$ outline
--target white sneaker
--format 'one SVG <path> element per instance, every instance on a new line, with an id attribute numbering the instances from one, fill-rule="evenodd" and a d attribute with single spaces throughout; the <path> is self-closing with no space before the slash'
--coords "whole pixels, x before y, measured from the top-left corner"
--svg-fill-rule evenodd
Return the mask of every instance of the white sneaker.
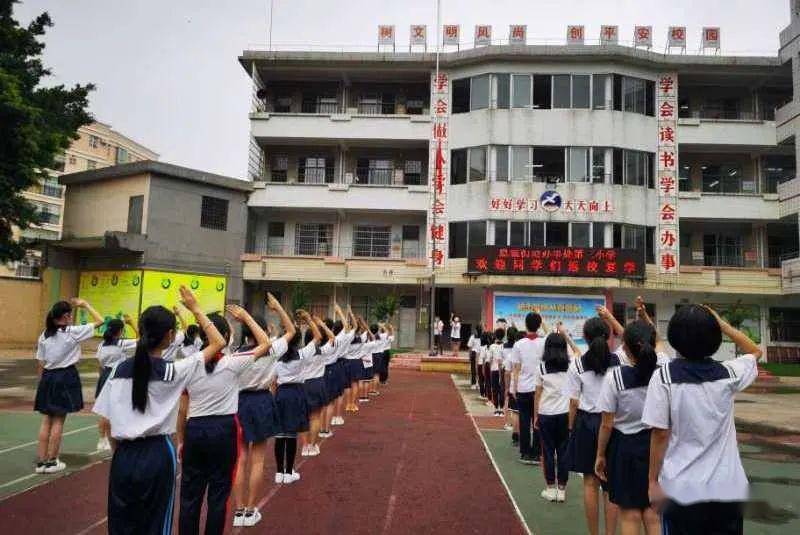
<path id="1" fill-rule="evenodd" d="M 478 386 L 476 385 L 471 385 L 471 390 L 477 390 Z"/>
<path id="2" fill-rule="evenodd" d="M 285 482 L 285 478 L 283 473 L 279 472 L 276 472 L 274 480 L 276 484 L 281 484 Z"/>
<path id="3" fill-rule="evenodd" d="M 339 416 L 335 416 L 331 421 L 331 425 L 339 426 L 344 425 L 344 421 L 343 417 Z"/>
<path id="4" fill-rule="evenodd" d="M 256 525 L 262 518 L 262 516 L 257 508 L 253 508 L 255 509 L 247 511 L 247 512 L 244 516 L 244 520 L 242 525 L 245 527 L 251 527 Z"/>
<path id="5" fill-rule="evenodd" d="M 298 472 L 294 471 L 292 473 L 288 474 L 283 474 L 283 480 L 284 484 L 290 484 L 300 480 L 300 475 Z"/>
<path id="6" fill-rule="evenodd" d="M 46 465 L 46 461 L 39 461 L 41 462 L 37 462 L 37 464 L 35 468 L 35 473 L 38 474 L 45 474 Z"/>
<path id="7" fill-rule="evenodd" d="M 548 501 L 553 502 L 557 500 L 557 489 L 554 487 L 548 487 L 541 492 L 541 497 Z"/>
<path id="8" fill-rule="evenodd" d="M 235 511 L 233 518 L 233 527 L 241 527 L 245 526 L 245 519 L 246 509 L 240 509 Z"/>
<path id="9" fill-rule="evenodd" d="M 66 464 L 57 458 L 50 461 L 46 464 L 44 469 L 44 473 L 49 474 L 60 472 L 66 469 Z"/>
<path id="10" fill-rule="evenodd" d="M 330 438 L 334 435 L 333 434 L 332 432 L 328 430 L 329 431 L 320 431 L 317 435 L 321 438 Z"/>
<path id="11" fill-rule="evenodd" d="M 513 425 L 507 423 L 507 424 L 504 425 L 504 430 L 509 431 L 513 431 Z"/>
<path id="12" fill-rule="evenodd" d="M 309 456 L 309 445 L 307 444 L 305 445 L 304 445 L 301 452 L 301 456 L 305 457 Z"/>
<path id="13" fill-rule="evenodd" d="M 309 456 L 317 456 L 321 454 L 320 450 L 319 445 L 313 444 L 315 445 L 312 445 L 309 452 Z"/>
<path id="14" fill-rule="evenodd" d="M 557 489 L 557 497 L 556 501 L 561 503 L 565 502 L 566 498 L 566 490 L 564 489 Z"/>

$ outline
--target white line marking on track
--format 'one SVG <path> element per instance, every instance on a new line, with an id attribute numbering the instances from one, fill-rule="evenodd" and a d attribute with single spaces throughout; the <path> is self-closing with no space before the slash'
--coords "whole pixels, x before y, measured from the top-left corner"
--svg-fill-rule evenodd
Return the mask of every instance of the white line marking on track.
<path id="1" fill-rule="evenodd" d="M 525 530 L 529 535 L 533 535 L 533 532 L 528 525 L 514 497 L 487 444 L 472 414 L 470 413 L 465 400 L 457 383 L 455 375 L 451 374 L 451 380 L 459 395 L 470 419 L 477 435 L 480 439 L 489 458 L 497 474 L 511 501 L 515 511 L 519 519 Z"/>
<path id="2" fill-rule="evenodd" d="M 38 439 L 37 441 L 33 441 L 22 444 L 1 450 L 0 449 L 0 454 L 2 454 L 34 445 L 38 445 Z M 69 431 L 62 434 L 62 436 L 68 436 L 82 432 L 91 429 L 96 429 L 98 425 L 95 424 L 88 426 Z"/>
<path id="3" fill-rule="evenodd" d="M 393 519 L 397 497 L 395 489 L 404 465 L 403 456 L 407 448 L 407 434 L 404 435 L 400 450 L 399 461 L 396 467 L 392 483 L 391 491 L 387 507 L 382 533 L 388 533 Z M 417 395 L 415 394 L 411 401 L 407 422 L 413 421 L 413 413 Z"/>
<path id="4" fill-rule="evenodd" d="M 1 483 L 0 488 L 3 488 L 34 477 L 41 475 L 42 474 L 32 473 L 10 481 L 2 484 Z"/>

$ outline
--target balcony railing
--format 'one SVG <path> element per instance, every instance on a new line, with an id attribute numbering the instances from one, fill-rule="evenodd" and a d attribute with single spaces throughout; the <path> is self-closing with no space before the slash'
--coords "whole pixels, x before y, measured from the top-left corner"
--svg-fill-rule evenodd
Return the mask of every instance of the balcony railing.
<path id="1" fill-rule="evenodd" d="M 389 243 L 378 243 L 374 241 L 365 241 L 348 246 L 341 246 L 337 247 L 328 242 L 316 242 L 305 240 L 292 244 L 280 243 L 264 238 L 256 238 L 249 248 L 248 253 L 265 256 L 308 257 L 331 257 L 361 259 L 390 259 L 395 260 L 418 259 L 426 256 L 425 245 L 418 241 L 404 241 L 397 247 Z"/>
<path id="2" fill-rule="evenodd" d="M 356 168 L 355 179 L 357 184 L 386 185 L 393 185 L 395 169 L 393 168 L 368 168 L 360 167 Z"/>
<path id="3" fill-rule="evenodd" d="M 32 193 L 38 194 L 60 199 L 63 195 L 64 187 L 60 185 L 54 184 L 50 184 L 47 183 L 43 184 L 37 184 L 29 188 L 29 191 Z"/>
<path id="4" fill-rule="evenodd" d="M 39 217 L 39 222 L 43 224 L 47 224 L 58 225 L 60 221 L 60 215 L 55 213 L 47 212 L 38 212 L 37 216 Z"/>
<path id="5" fill-rule="evenodd" d="M 290 180 L 286 171 L 273 171 L 260 179 L 264 182 L 278 184 L 315 184 L 350 183 L 361 186 L 367 185 L 376 186 L 427 186 L 427 172 L 424 168 L 421 173 L 403 173 L 402 180 L 395 180 L 396 168 L 358 168 L 354 171 L 346 171 L 344 179 L 336 176 L 332 168 L 327 168 L 324 173 L 318 168 L 311 169 L 307 168 L 303 179 Z M 352 176 L 352 182 L 349 181 Z"/>
<path id="6" fill-rule="evenodd" d="M 781 268 L 783 261 L 793 259 L 800 257 L 800 251 L 786 251 L 785 249 L 776 247 L 768 247 L 768 259 L 767 266 L 768 268 L 777 269 Z"/>
<path id="7" fill-rule="evenodd" d="M 774 120 L 774 109 L 767 109 L 757 112 L 750 110 L 744 110 L 727 108 L 720 106 L 703 106 L 703 107 L 691 109 L 681 109 L 679 112 L 679 118 L 689 118 L 713 120 L 746 121 L 751 121 Z"/>
<path id="8" fill-rule="evenodd" d="M 19 278 L 31 278 L 36 279 L 40 278 L 40 265 L 31 265 L 19 263 L 16 267 L 15 272 L 15 276 Z"/>
<path id="9" fill-rule="evenodd" d="M 707 247 L 704 250 L 704 256 L 703 265 L 710 267 L 744 267 L 745 261 L 743 251 L 743 247 L 739 246 L 720 246 L 711 248 Z"/>

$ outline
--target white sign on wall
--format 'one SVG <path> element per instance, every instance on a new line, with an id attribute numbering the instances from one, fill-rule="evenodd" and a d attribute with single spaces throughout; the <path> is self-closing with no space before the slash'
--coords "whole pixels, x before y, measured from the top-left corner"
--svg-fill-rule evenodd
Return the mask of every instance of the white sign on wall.
<path id="1" fill-rule="evenodd" d="M 568 45 L 583 45 L 585 37 L 585 29 L 583 25 L 569 25 L 567 28 L 567 36 L 566 40 Z"/>

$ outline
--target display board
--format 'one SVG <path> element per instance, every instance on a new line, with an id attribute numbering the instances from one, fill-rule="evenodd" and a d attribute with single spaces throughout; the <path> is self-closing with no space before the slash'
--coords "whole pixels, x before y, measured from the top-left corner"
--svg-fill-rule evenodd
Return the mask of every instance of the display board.
<path id="1" fill-rule="evenodd" d="M 152 305 L 162 305 L 170 309 L 179 302 L 179 289 L 182 284 L 192 290 L 197 298 L 202 310 L 207 313 L 214 312 L 220 312 L 224 310 L 227 285 L 226 277 L 222 276 L 158 271 L 144 271 L 141 300 L 142 310 Z M 186 309 L 181 309 L 182 314 L 187 314 Z"/>
<path id="2" fill-rule="evenodd" d="M 79 297 L 87 301 L 105 318 L 106 322 L 112 319 L 122 319 L 123 314 L 127 314 L 134 318 L 138 318 L 140 311 L 140 300 L 142 281 L 142 270 L 123 270 L 121 271 L 85 271 L 80 274 L 79 287 Z M 85 324 L 91 320 L 84 309 L 79 309 L 76 319 L 79 324 Z M 96 330 L 96 335 L 101 336 L 105 329 L 105 324 Z M 133 333 L 127 326 L 125 336 L 132 337 Z"/>
<path id="3" fill-rule="evenodd" d="M 470 246 L 468 258 L 468 272 L 478 274 L 501 275 L 552 276 L 644 279 L 645 274 L 645 256 L 643 250 L 610 248 L 564 247 L 526 247 L 504 246 Z"/>
<path id="4" fill-rule="evenodd" d="M 568 333 L 582 350 L 587 350 L 587 345 L 583 339 L 583 325 L 587 319 L 596 316 L 596 306 L 605 306 L 605 298 L 601 295 L 571 295 L 518 293 L 506 292 L 494 292 L 492 298 L 493 307 L 492 311 L 491 324 L 495 325 L 498 319 L 503 318 L 507 321 L 509 326 L 514 326 L 523 331 L 525 330 L 525 315 L 534 310 L 538 310 L 547 326 L 551 329 L 560 321 Z"/>

